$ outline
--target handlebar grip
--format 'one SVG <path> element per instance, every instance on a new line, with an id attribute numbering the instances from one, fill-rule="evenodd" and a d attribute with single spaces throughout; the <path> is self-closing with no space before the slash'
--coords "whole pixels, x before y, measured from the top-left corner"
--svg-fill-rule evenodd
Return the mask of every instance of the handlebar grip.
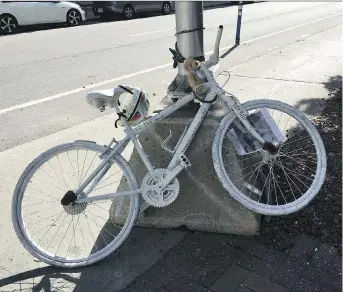
<path id="1" fill-rule="evenodd" d="M 223 29 L 223 25 L 220 25 L 218 29 L 217 36 L 214 49 L 214 53 L 219 55 L 219 45 L 221 40 Z"/>

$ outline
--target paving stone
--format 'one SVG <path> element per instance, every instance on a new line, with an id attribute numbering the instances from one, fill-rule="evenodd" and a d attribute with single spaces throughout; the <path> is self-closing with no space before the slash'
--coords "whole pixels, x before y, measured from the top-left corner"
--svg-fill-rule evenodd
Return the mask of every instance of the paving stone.
<path id="1" fill-rule="evenodd" d="M 221 245 L 221 247 L 217 246 L 214 250 L 210 250 L 202 245 L 195 241 L 195 242 L 189 237 L 181 242 L 175 247 L 172 249 L 174 253 L 178 254 L 178 255 L 193 261 L 199 265 L 203 269 L 209 268 L 215 270 L 218 274 L 218 279 L 223 272 L 236 260 L 240 258 L 244 253 L 240 250 L 232 246 L 228 245 Z M 204 270 L 203 272 L 209 272 Z"/>
<path id="2" fill-rule="evenodd" d="M 258 240 L 254 237 L 250 236 L 237 236 L 233 235 L 228 238 L 228 242 L 229 244 L 239 248 L 244 251 L 244 252 L 249 253 L 257 257 L 262 258 L 267 253 L 268 249 L 266 246 L 265 246 Z"/>
<path id="3" fill-rule="evenodd" d="M 198 265 L 192 261 L 189 260 L 170 251 L 169 251 L 163 259 L 162 259 L 145 273 L 141 276 L 143 277 L 151 282 L 158 284 L 162 284 L 165 282 L 169 281 L 170 278 L 175 278 L 178 276 L 185 276 L 189 278 L 193 277 L 198 270 Z"/>
<path id="4" fill-rule="evenodd" d="M 277 273 L 273 276 L 272 280 L 281 285 L 289 289 L 293 287 L 293 285 L 296 281 L 301 275 L 307 267 L 303 262 L 297 260 L 297 259 L 290 257 L 288 257 L 282 266 L 280 266 Z"/>
<path id="5" fill-rule="evenodd" d="M 194 233 L 190 235 L 188 239 L 208 249 L 209 250 L 215 251 L 217 248 L 221 248 L 225 246 L 228 242 L 229 238 L 227 234 L 221 234 L 205 232 L 194 232 Z"/>
<path id="6" fill-rule="evenodd" d="M 290 290 L 278 284 L 273 282 L 266 278 L 256 274 L 251 273 L 248 277 L 243 283 L 243 287 L 244 286 L 256 292 L 290 292 Z"/>
<path id="7" fill-rule="evenodd" d="M 332 290 L 341 291 L 342 287 L 342 285 L 341 280 L 342 282 L 341 276 L 338 271 L 333 272 L 333 271 L 329 272 L 322 270 L 322 269 L 311 266 L 309 266 L 303 273 L 303 277 L 322 286 L 324 286 Z"/>
<path id="8" fill-rule="evenodd" d="M 254 256 L 247 254 L 245 254 L 245 256 L 237 261 L 236 262 L 238 265 L 250 271 L 260 275 L 268 278 L 272 278 L 274 274 L 275 275 L 282 263 L 274 263 L 266 261 Z"/>
<path id="9" fill-rule="evenodd" d="M 341 274 L 342 274 L 342 256 L 338 255 L 336 255 L 331 263 L 331 264 L 336 270 L 337 271 Z"/>
<path id="10" fill-rule="evenodd" d="M 149 281 L 145 280 L 139 280 L 137 281 L 136 281 L 131 285 L 123 290 L 120 291 L 123 292 L 135 292 L 139 291 L 150 292 L 168 292 L 168 290 L 164 289 L 161 287 Z"/>
<path id="11" fill-rule="evenodd" d="M 164 283 L 163 287 L 172 292 L 211 292 L 211 290 L 202 286 L 201 285 L 190 280 L 186 277 L 182 276 L 178 276 L 174 278 L 170 278 L 168 281 L 164 282 Z M 145 291 L 143 290 L 138 290 L 141 291 Z"/>
<path id="12" fill-rule="evenodd" d="M 281 266 L 286 260 L 288 256 L 287 255 L 287 254 L 281 252 L 274 249 L 269 249 L 263 258 L 263 260 L 267 262 L 276 266 Z"/>
<path id="13" fill-rule="evenodd" d="M 324 269 L 331 270 L 332 266 L 329 264 L 331 263 L 338 252 L 337 251 L 334 247 L 327 244 L 321 244 L 315 251 L 314 255 L 310 261 L 310 263 L 320 268 Z"/>
<path id="14" fill-rule="evenodd" d="M 233 292 L 237 290 L 243 281 L 247 278 L 250 273 L 249 271 L 237 265 L 233 264 L 229 268 L 215 283 L 212 287 L 212 291 L 213 290 L 217 292 Z"/>
<path id="15" fill-rule="evenodd" d="M 207 266 L 204 266 L 199 269 L 191 279 L 195 282 L 200 284 L 205 287 L 211 287 L 214 283 L 217 280 L 221 277 L 224 271 L 222 272 L 218 272 L 218 270 L 212 266 L 211 267 Z"/>
<path id="16" fill-rule="evenodd" d="M 322 288 L 318 284 L 308 280 L 304 278 L 299 278 L 295 283 L 293 287 L 292 292 L 323 292 L 319 289 Z"/>
<path id="17" fill-rule="evenodd" d="M 234 292 L 255 292 L 243 286 L 241 286 Z"/>
<path id="18" fill-rule="evenodd" d="M 302 236 L 299 236 L 294 246 L 291 250 L 289 254 L 299 260 L 308 262 L 314 254 L 315 253 L 315 249 L 319 247 L 320 243 L 317 241 L 312 239 L 305 235 L 300 235 Z"/>

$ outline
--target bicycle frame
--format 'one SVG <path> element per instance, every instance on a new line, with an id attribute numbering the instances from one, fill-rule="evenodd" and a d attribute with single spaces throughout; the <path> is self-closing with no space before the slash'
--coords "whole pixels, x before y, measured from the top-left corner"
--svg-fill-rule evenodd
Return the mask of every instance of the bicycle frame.
<path id="1" fill-rule="evenodd" d="M 84 198 L 76 200 L 75 203 L 79 203 L 110 199 L 123 196 L 135 195 L 141 193 L 140 189 L 129 191 L 125 191 L 90 197 L 86 197 L 97 185 L 113 164 L 112 160 L 117 154 L 121 154 L 130 141 L 132 141 L 136 149 L 148 171 L 152 171 L 154 168 L 137 137 L 141 133 L 145 131 L 157 122 L 167 117 L 196 98 L 193 92 L 180 99 L 175 103 L 167 107 L 156 115 L 146 120 L 134 128 L 129 125 L 125 117 L 120 117 L 123 123 L 125 128 L 126 137 L 119 142 L 110 152 L 106 154 L 103 161 L 93 172 L 79 187 L 75 192 L 76 196 L 82 193 L 86 195 Z M 183 169 L 189 167 L 190 164 L 185 155 L 187 150 L 199 128 L 206 116 L 212 104 L 213 103 L 202 103 L 192 122 L 184 136 L 180 138 L 177 148 L 167 168 L 169 172 L 164 184 L 160 185 L 162 189 L 168 185 Z M 254 130 L 246 118 L 247 114 L 241 106 L 237 98 L 230 94 L 225 94 L 225 91 L 221 89 L 218 97 L 226 102 L 230 109 L 234 112 L 244 125 L 251 133 L 257 139 L 264 144 L 264 139 Z M 92 180 L 93 182 L 91 186 L 86 193 L 82 191 L 89 185 Z M 116 104 L 114 107 L 116 112 L 120 114 L 120 110 Z"/>

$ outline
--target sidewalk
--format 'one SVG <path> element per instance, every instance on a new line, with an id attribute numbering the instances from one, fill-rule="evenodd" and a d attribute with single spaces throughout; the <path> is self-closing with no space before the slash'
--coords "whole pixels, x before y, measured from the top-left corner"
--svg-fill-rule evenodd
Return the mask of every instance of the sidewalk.
<path id="1" fill-rule="evenodd" d="M 207 291 L 220 292 L 333 292 L 341 291 L 341 258 L 335 249 L 328 245 L 322 244 L 304 235 L 300 236 L 291 250 L 285 253 L 269 248 L 262 244 L 259 238 L 252 238 L 201 233 L 196 232 L 189 235 L 166 254 L 164 258 L 157 263 L 122 292 L 148 291 L 153 292 L 172 292 L 177 291 L 188 292 L 203 292 Z"/>
<path id="2" fill-rule="evenodd" d="M 69 270 L 48 267 L 32 258 L 21 246 L 15 236 L 10 221 L 9 207 L 14 185 L 23 168 L 44 149 L 63 142 L 78 139 L 90 139 L 106 144 L 113 135 L 122 135 L 122 132 L 113 128 L 114 115 L 109 115 L 2 152 L 0 157 L 2 173 L 0 177 L 0 202 L 2 209 L 1 234 L 7 235 L 0 238 L 2 260 L 0 264 L 0 291 L 91 291 L 154 291 L 185 292 L 189 291 L 276 292 L 308 292 L 330 292 L 341 291 L 341 256 L 336 247 L 341 246 L 341 187 L 339 183 L 342 176 L 339 156 L 340 148 L 329 148 L 333 154 L 329 161 L 329 177 L 325 190 L 316 201 L 304 211 L 285 218 L 274 218 L 269 223 L 263 222 L 260 236 L 251 238 L 229 235 L 170 230 L 136 228 L 128 240 L 119 251 L 102 262 L 88 268 Z M 226 88 L 242 100 L 258 98 L 276 98 L 294 105 L 312 117 L 318 116 L 326 104 L 330 92 L 341 84 L 341 62 L 340 43 L 341 27 L 334 29 L 287 46 L 275 48 L 274 39 L 263 42 L 263 49 L 273 48 L 267 54 L 251 57 L 256 52 L 257 42 L 238 49 L 234 55 L 242 64 L 231 70 L 231 79 Z M 157 96 L 161 96 L 175 74 L 175 70 L 152 73 L 149 77 L 135 77 L 135 83 L 151 92 L 153 109 L 157 107 Z M 333 132 L 340 132 L 341 126 L 331 121 L 341 121 L 341 117 L 328 113 L 326 119 L 328 123 L 321 126 L 323 133 L 327 134 L 326 146 L 335 146 Z M 230 68 L 231 59 L 222 60 L 221 69 Z M 162 80 L 156 88 L 154 80 Z M 79 96 L 84 103 L 84 92 Z M 342 109 L 338 102 L 336 109 Z M 312 213 L 319 210 L 321 214 Z M 283 40 L 288 38 L 283 34 Z M 320 221 L 315 220 L 319 215 Z"/>

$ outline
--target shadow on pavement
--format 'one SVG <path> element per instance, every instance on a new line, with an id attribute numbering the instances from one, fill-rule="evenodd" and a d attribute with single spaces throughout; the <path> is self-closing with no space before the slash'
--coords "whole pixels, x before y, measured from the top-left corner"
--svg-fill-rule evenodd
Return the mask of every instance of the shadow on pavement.
<path id="1" fill-rule="evenodd" d="M 304 100 L 301 100 L 301 101 L 297 103 L 296 107 L 306 114 L 313 116 L 316 116 L 320 114 L 326 101 L 325 97 L 318 98 L 316 97 L 317 98 L 312 98 Z M 328 96 L 329 100 L 335 93 L 335 90 L 342 87 L 342 77 L 341 75 L 337 75 L 335 76 L 331 76 L 328 80 L 327 82 L 323 83 L 324 89 L 325 87 L 328 91 Z"/>
<path id="2" fill-rule="evenodd" d="M 136 278 L 140 274 L 149 268 L 157 261 L 172 247 L 184 238 L 184 232 L 177 230 L 168 230 L 144 228 L 135 227 L 123 245 L 116 251 L 103 260 L 88 267 L 77 268 L 73 269 L 59 268 L 48 266 L 31 270 L 0 279 L 0 291 L 7 292 L 22 291 L 20 292 L 37 291 L 78 291 L 82 292 L 89 291 L 119 291 L 124 288 Z M 103 240 L 99 237 L 96 244 Z"/>

